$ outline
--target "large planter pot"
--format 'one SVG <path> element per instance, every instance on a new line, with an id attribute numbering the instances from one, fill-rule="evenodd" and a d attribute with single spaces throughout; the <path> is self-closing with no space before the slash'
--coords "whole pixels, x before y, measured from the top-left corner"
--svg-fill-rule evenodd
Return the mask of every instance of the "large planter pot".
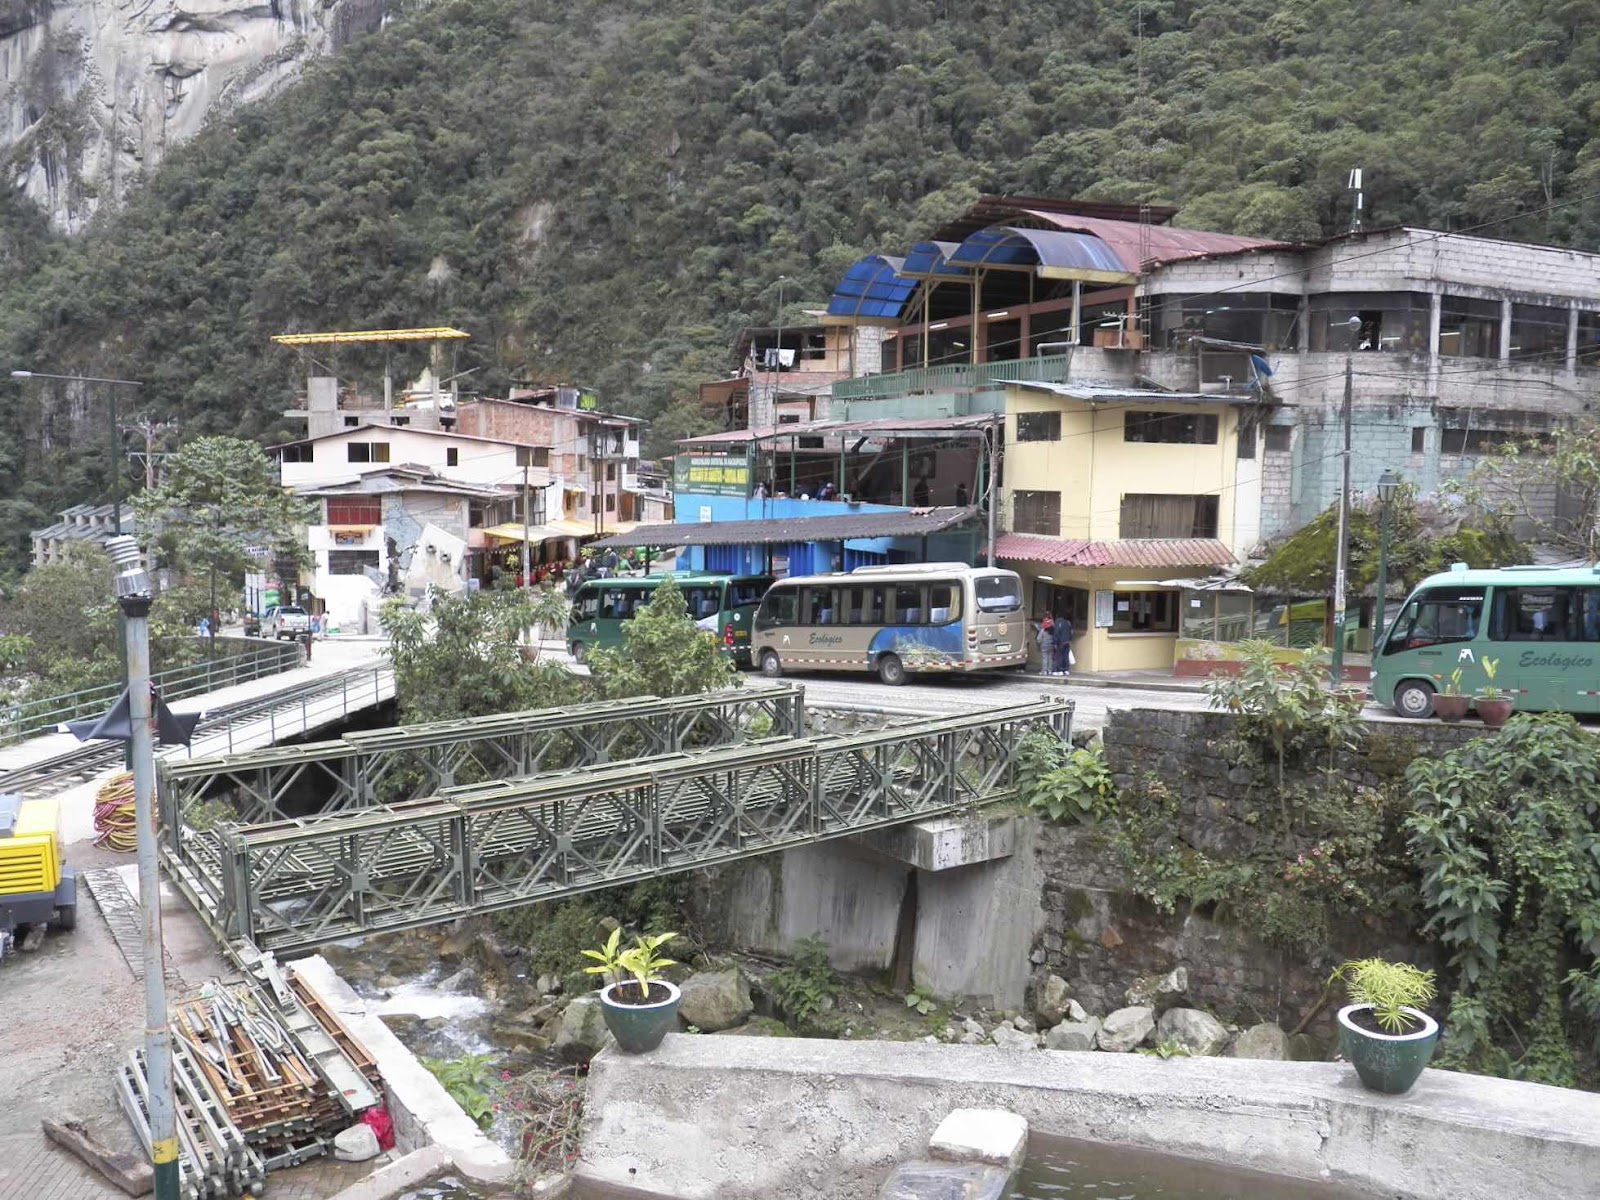
<path id="1" fill-rule="evenodd" d="M 1454 723 L 1461 721 L 1466 715 L 1472 703 L 1471 696 L 1439 694 L 1432 698 L 1433 711 L 1443 722 Z"/>
<path id="2" fill-rule="evenodd" d="M 1513 711 L 1515 702 L 1511 697 L 1488 698 L 1479 696 L 1473 704 L 1485 727 L 1498 728 L 1506 723 Z"/>
<path id="3" fill-rule="evenodd" d="M 675 1027 L 681 994 L 677 985 L 653 978 L 650 982 L 652 995 L 659 989 L 665 989 L 666 997 L 649 1004 L 629 1004 L 613 999 L 620 984 L 608 984 L 600 993 L 605 1024 L 623 1051 L 630 1053 L 646 1053 L 658 1047 L 665 1035 Z"/>
<path id="4" fill-rule="evenodd" d="M 1363 1085 L 1372 1090 L 1389 1094 L 1402 1094 L 1410 1090 L 1433 1056 L 1440 1030 L 1437 1021 L 1420 1010 L 1408 1007 L 1403 1010 L 1422 1026 L 1412 1033 L 1391 1034 L 1369 1030 L 1351 1020 L 1353 1014 L 1371 1011 L 1371 1004 L 1348 1005 L 1338 1012 L 1342 1054 L 1354 1066 Z"/>

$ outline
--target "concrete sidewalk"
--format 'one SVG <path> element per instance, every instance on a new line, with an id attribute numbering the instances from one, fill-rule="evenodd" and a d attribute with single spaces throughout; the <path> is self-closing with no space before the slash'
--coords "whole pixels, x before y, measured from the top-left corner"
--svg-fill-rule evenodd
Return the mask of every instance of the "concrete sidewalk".
<path id="1" fill-rule="evenodd" d="M 1031 673 L 1020 674 L 1015 678 L 1048 686 L 1107 688 L 1132 688 L 1145 691 L 1203 694 L 1207 680 L 1203 678 L 1177 677 L 1167 670 L 1151 669 L 1102 672 L 1074 671 L 1069 675 L 1042 675 Z"/>

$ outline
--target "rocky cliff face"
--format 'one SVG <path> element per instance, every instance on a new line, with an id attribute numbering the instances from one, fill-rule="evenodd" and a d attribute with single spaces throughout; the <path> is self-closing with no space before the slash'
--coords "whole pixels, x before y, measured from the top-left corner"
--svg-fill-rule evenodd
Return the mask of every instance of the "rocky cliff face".
<path id="1" fill-rule="evenodd" d="M 262 97 L 296 75 L 306 60 L 337 50 L 358 35 L 378 28 L 395 0 L 0 0 L 0 161 L 10 182 L 51 214 L 59 228 L 79 229 L 101 204 L 113 203 L 175 143 L 193 135 L 217 112 Z"/>

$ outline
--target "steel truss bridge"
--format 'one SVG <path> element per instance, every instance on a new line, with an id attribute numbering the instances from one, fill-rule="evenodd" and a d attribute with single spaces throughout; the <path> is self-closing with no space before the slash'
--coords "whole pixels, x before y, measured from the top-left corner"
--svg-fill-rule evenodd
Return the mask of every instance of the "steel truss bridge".
<path id="1" fill-rule="evenodd" d="M 1015 798 L 1023 740 L 1036 729 L 1067 738 L 1074 705 L 1059 699 L 906 723 L 865 734 L 801 737 L 802 689 L 758 689 L 671 701 L 633 701 L 623 714 L 596 707 L 489 718 L 519 725 L 525 733 L 478 734 L 478 722 L 457 723 L 453 739 L 429 725 L 383 732 L 392 754 L 437 753 L 442 773 L 464 746 L 561 730 L 567 760 L 515 758 L 536 770 L 514 776 L 509 758 L 500 778 L 434 787 L 416 779 L 403 799 L 376 804 L 372 791 L 351 787 L 341 808 L 305 819 L 218 825 L 206 832 L 182 825 L 184 806 L 207 791 L 194 759 L 162 770 L 163 812 L 180 820 L 167 828 L 164 852 L 173 877 L 220 938 L 283 954 L 378 931 L 415 927 L 729 861 Z M 283 769 L 265 752 L 215 760 L 213 779 L 256 779 L 258 797 L 271 791 L 260 781 Z M 684 721 L 678 728 L 701 733 L 694 744 L 664 745 L 651 737 L 675 728 L 656 705 Z M 644 750 L 638 757 L 607 761 L 600 749 L 623 745 Z M 776 736 L 750 736 L 752 720 L 765 713 Z M 718 714 L 714 720 L 687 720 L 698 702 Z"/>

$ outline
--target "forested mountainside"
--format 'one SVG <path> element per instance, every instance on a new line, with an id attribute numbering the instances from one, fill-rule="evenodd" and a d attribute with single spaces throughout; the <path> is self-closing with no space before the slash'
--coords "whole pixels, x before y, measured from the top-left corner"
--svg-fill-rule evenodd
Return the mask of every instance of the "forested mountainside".
<path id="1" fill-rule="evenodd" d="M 453 324 L 474 335 L 453 366 L 493 392 L 512 379 L 576 380 L 599 387 L 606 404 L 657 420 L 657 442 L 694 425 L 693 384 L 724 372 L 736 328 L 773 319 L 780 275 L 795 306 L 820 302 L 844 265 L 863 250 L 901 245 L 985 191 L 1179 203 L 1182 225 L 1293 237 L 1336 231 L 1348 222 L 1347 171 L 1365 168 L 1369 224 L 1491 225 L 1495 235 L 1592 246 L 1600 236 L 1600 0 L 1215 0 L 449 0 L 413 6 L 270 101 L 233 110 L 169 156 L 125 206 L 70 242 L 54 237 L 15 194 L 0 197 L 0 359 L 16 365 L 145 379 L 149 413 L 179 419 L 184 437 L 223 430 L 277 436 L 303 364 L 266 340 L 280 330 Z M 104 399 L 8 380 L 0 429 L 0 538 L 13 556 L 50 508 L 104 492 Z"/>

